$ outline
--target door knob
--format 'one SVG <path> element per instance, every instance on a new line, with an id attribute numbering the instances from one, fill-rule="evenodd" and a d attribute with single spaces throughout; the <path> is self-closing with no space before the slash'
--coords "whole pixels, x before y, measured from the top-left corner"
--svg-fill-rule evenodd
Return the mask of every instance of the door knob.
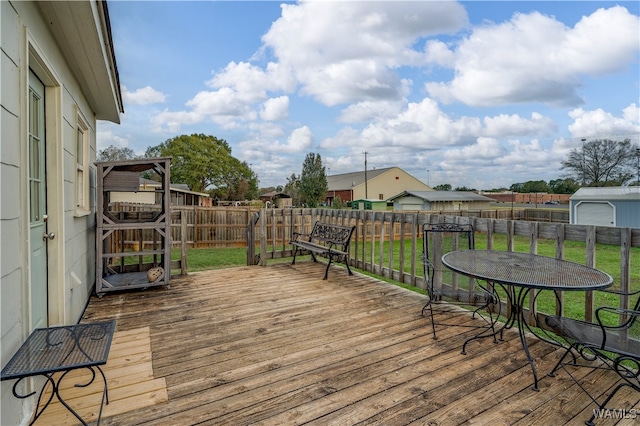
<path id="1" fill-rule="evenodd" d="M 46 239 L 53 240 L 55 238 L 55 234 L 54 232 L 46 233 L 47 232 L 43 233 L 43 240 L 48 240 Z"/>

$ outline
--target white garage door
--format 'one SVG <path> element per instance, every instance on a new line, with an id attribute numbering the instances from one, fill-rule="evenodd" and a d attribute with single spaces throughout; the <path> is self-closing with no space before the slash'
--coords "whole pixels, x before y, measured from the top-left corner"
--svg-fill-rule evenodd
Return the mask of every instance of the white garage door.
<path id="1" fill-rule="evenodd" d="M 614 206 L 606 202 L 582 202 L 576 206 L 576 224 L 584 225 L 607 226 L 615 226 L 615 213 Z"/>

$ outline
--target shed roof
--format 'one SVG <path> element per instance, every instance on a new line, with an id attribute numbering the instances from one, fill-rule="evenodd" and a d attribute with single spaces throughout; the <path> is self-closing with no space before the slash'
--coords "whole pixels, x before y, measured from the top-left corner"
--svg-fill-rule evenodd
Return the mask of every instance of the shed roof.
<path id="1" fill-rule="evenodd" d="M 640 200 L 640 186 L 630 186 L 628 187 L 587 187 L 581 188 L 570 197 L 570 200 Z"/>
<path id="2" fill-rule="evenodd" d="M 461 191 L 403 191 L 403 192 L 390 198 L 389 201 L 408 196 L 411 196 L 423 199 L 430 202 L 447 201 L 486 201 L 493 202 L 494 200 L 488 197 L 471 192 Z"/>
<path id="3" fill-rule="evenodd" d="M 266 199 L 285 198 L 292 198 L 290 195 L 283 192 L 273 191 L 260 195 L 260 199 Z"/>

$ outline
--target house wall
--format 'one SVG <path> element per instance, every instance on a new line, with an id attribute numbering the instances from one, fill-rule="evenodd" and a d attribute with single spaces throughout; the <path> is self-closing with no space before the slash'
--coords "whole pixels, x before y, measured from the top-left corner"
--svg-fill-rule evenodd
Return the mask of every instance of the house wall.
<path id="1" fill-rule="evenodd" d="M 76 157 L 76 126 L 78 113 L 82 114 L 89 128 L 89 161 L 92 165 L 96 157 L 96 123 L 95 116 L 68 66 L 36 4 L 32 2 L 14 1 L 0 1 L 1 81 L 1 145 L 0 174 L 2 195 L 0 203 L 1 264 L 0 279 L 0 309 L 1 357 L 3 367 L 33 329 L 30 323 L 29 222 L 27 128 L 27 103 L 29 67 L 33 69 L 45 85 L 46 112 L 47 196 L 48 232 L 54 232 L 56 237 L 48 243 L 48 325 L 75 323 L 79 320 L 94 284 L 95 268 L 95 167 L 90 168 L 90 211 L 77 213 L 75 195 Z M 14 425 L 23 423 L 32 410 L 33 399 L 19 400 L 13 397 L 11 389 L 13 382 L 1 382 L 1 425 Z"/>
<path id="2" fill-rule="evenodd" d="M 600 200 L 584 200 L 576 199 L 570 201 L 570 223 L 578 225 L 590 225 L 595 224 L 601 226 L 608 226 L 640 228 L 640 201 L 628 200 L 608 200 L 604 199 Z M 611 214 L 611 218 L 603 217 L 592 217 L 590 210 L 597 211 L 605 211 Z M 586 209 L 585 204 L 591 204 L 597 206 L 601 206 L 601 209 Z M 580 213 L 577 209 L 581 209 Z"/>
<path id="3" fill-rule="evenodd" d="M 428 191 L 433 189 L 422 182 L 399 168 L 393 168 L 388 171 L 374 178 L 368 179 L 366 191 L 364 183 L 353 188 L 354 199 L 381 199 L 386 200 L 405 191 Z"/>
<path id="4" fill-rule="evenodd" d="M 110 202 L 140 203 L 141 204 L 156 204 L 156 195 L 155 190 L 150 190 L 144 191 L 142 190 L 138 192 L 114 192 L 110 194 Z"/>
<path id="5" fill-rule="evenodd" d="M 489 210 L 491 206 L 491 201 L 438 201 L 430 202 L 417 197 L 407 196 L 394 200 L 394 210 L 406 210 L 445 211 L 470 210 Z"/>
<path id="6" fill-rule="evenodd" d="M 343 203 L 346 203 L 352 201 L 353 199 L 352 197 L 353 191 L 349 190 L 341 190 L 337 191 L 330 191 L 331 197 L 332 199 L 339 196 Z"/>
<path id="7" fill-rule="evenodd" d="M 425 210 L 429 210 L 429 203 L 422 199 L 417 197 L 408 196 L 396 199 L 393 203 L 393 209 L 400 211 Z"/>
<path id="8" fill-rule="evenodd" d="M 633 201 L 620 201 L 616 202 L 616 212 L 617 226 L 624 227 L 629 227 L 640 228 L 640 201 Z"/>

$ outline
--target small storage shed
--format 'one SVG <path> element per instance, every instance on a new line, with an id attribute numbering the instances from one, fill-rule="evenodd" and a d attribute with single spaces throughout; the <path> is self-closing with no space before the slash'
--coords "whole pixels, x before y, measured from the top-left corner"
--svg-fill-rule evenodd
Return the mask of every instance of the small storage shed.
<path id="1" fill-rule="evenodd" d="M 291 196 L 283 192 L 271 191 L 273 192 L 266 193 L 260 196 L 260 200 L 265 203 L 268 207 L 283 208 L 292 208 L 292 200 Z"/>
<path id="2" fill-rule="evenodd" d="M 494 200 L 488 197 L 471 192 L 461 191 L 405 191 L 387 200 L 393 203 L 393 209 L 398 211 L 419 210 L 433 210 L 442 211 L 465 210 L 486 210 L 490 208 L 491 204 Z"/>
<path id="3" fill-rule="evenodd" d="M 369 210 L 382 211 L 387 210 L 387 200 L 371 199 L 359 199 L 351 201 L 351 206 L 352 210 Z"/>
<path id="4" fill-rule="evenodd" d="M 635 186 L 629 187 L 591 187 L 581 188 L 570 197 L 570 223 L 581 225 L 610 226 L 640 228 L 640 186 Z"/>

